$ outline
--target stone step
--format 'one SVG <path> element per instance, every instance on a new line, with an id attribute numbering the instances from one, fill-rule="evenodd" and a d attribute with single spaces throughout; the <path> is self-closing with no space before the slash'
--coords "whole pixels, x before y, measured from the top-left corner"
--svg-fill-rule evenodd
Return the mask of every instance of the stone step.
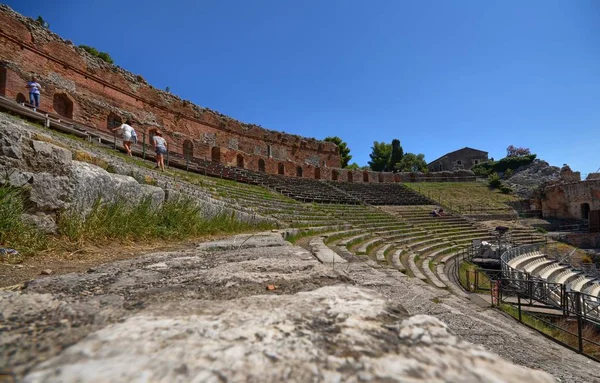
<path id="1" fill-rule="evenodd" d="M 347 261 L 332 250 L 323 243 L 323 239 L 320 237 L 315 237 L 309 242 L 309 246 L 313 255 L 322 263 L 326 264 L 335 263 L 347 263 Z"/>
<path id="2" fill-rule="evenodd" d="M 427 280 L 426 276 L 422 273 L 416 264 L 415 257 L 418 255 L 414 253 L 410 253 L 408 256 L 408 262 L 409 270 L 413 273 L 414 277 L 423 280 Z"/>
<path id="3" fill-rule="evenodd" d="M 404 250 L 400 248 L 396 250 L 390 255 L 389 255 L 392 264 L 398 271 L 402 272 L 406 271 L 406 269 L 400 260 L 400 257 L 403 251 Z"/>
<path id="4" fill-rule="evenodd" d="M 357 254 L 366 254 L 369 246 L 376 244 L 382 241 L 383 241 L 383 239 L 378 237 L 373 239 L 372 239 L 363 243 L 359 246 L 357 250 Z"/>
<path id="5" fill-rule="evenodd" d="M 431 260 L 429 258 L 425 258 L 423 261 L 422 265 L 422 269 L 424 273 L 427 277 L 430 282 L 435 286 L 439 288 L 447 288 L 447 287 L 436 275 L 430 268 L 430 264 Z"/>
<path id="6" fill-rule="evenodd" d="M 393 245 L 391 244 L 386 244 L 379 248 L 376 253 L 376 257 L 377 261 L 381 261 L 385 262 L 386 261 L 385 252 L 388 249 Z"/>
<path id="7" fill-rule="evenodd" d="M 432 245 L 422 248 L 417 251 L 421 256 L 426 256 L 430 258 L 432 258 L 435 256 L 430 255 L 430 252 L 435 249 L 442 248 L 444 249 L 438 251 L 442 251 L 447 248 L 452 246 L 451 242 L 446 241 L 444 240 L 440 240 L 440 242 L 432 244 Z"/>
<path id="8" fill-rule="evenodd" d="M 346 246 L 350 243 L 356 240 L 359 240 L 364 238 L 368 238 L 374 236 L 370 233 L 362 233 L 362 234 L 347 238 L 346 238 L 342 240 L 337 243 L 338 246 Z"/>

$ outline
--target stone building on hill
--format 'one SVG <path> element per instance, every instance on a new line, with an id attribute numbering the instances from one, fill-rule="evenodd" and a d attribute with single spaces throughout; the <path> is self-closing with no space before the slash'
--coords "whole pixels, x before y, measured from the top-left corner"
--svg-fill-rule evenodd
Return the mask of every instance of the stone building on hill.
<path id="1" fill-rule="evenodd" d="M 429 163 L 428 168 L 430 172 L 461 170 L 470 170 L 475 165 L 488 160 L 488 152 L 483 151 L 467 147 L 448 153 Z"/>

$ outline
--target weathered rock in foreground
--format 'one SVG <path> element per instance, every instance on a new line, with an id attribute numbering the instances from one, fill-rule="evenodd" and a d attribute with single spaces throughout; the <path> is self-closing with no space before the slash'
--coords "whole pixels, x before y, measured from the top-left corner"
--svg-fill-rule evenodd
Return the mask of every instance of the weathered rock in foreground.
<path id="1" fill-rule="evenodd" d="M 36 129 L 25 123 L 7 115 L 0 114 L 0 169 L 6 179 L 0 179 L 0 183 L 8 182 L 14 186 L 20 187 L 27 186 L 29 192 L 27 216 L 23 217 L 46 232 L 55 233 L 57 217 L 60 211 L 73 208 L 83 213 L 90 209 L 99 196 L 108 201 L 123 197 L 132 202 L 138 202 L 145 198 L 150 198 L 157 205 L 163 202 L 165 198 L 164 192 L 161 188 L 149 185 L 142 185 L 132 177 L 110 173 L 100 167 L 86 163 L 72 160 L 72 150 L 56 145 L 60 143 L 45 135 L 35 131 Z"/>
<path id="2" fill-rule="evenodd" d="M 422 314 L 408 318 L 405 311 L 374 292 L 363 288 L 337 285 L 291 295 L 258 295 L 237 300 L 213 302 L 201 301 L 185 301 L 153 307 L 141 314 L 93 333 L 55 358 L 40 365 L 25 378 L 24 382 L 103 382 L 112 381 L 131 382 L 141 380 L 156 382 L 195 381 L 244 381 L 267 382 L 294 381 L 329 381 L 492 382 L 553 382 L 547 374 L 513 365 L 486 351 L 451 335 L 440 320 Z"/>
<path id="3" fill-rule="evenodd" d="M 424 289 L 418 294 L 407 292 L 412 285 L 403 278 L 387 278 L 361 263 L 336 268 L 318 262 L 308 251 L 285 242 L 279 233 L 259 233 L 206 243 L 185 251 L 150 254 L 93 268 L 87 273 L 50 276 L 31 281 L 22 292 L 0 292 L 0 369 L 10 368 L 27 382 L 131 382 L 244 381 L 265 382 L 298 381 L 505 382 L 552 382 L 552 378 L 545 373 L 514 365 L 478 346 L 456 338 L 438 318 L 426 315 L 410 316 L 406 310 L 414 299 L 427 302 L 431 298 Z M 430 302 L 437 315 L 450 315 L 455 309 Z M 401 298 L 402 291 L 411 295 L 410 299 Z M 470 317 L 463 316 L 460 323 L 471 321 Z"/>

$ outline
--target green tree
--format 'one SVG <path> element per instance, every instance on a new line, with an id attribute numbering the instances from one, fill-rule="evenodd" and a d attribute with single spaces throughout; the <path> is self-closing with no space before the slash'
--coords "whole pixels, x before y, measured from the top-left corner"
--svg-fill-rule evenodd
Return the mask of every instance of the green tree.
<path id="1" fill-rule="evenodd" d="M 404 155 L 403 149 L 401 145 L 400 144 L 400 140 L 396 139 L 392 139 L 392 150 L 390 160 L 388 167 L 388 169 L 394 169 L 395 165 L 401 161 Z"/>
<path id="2" fill-rule="evenodd" d="M 335 143 L 338 147 L 341 161 L 340 168 L 344 168 L 348 167 L 349 162 L 353 157 L 349 154 L 350 150 L 347 146 L 346 142 L 344 142 L 341 138 L 337 136 L 327 137 L 323 140 L 325 141 Z"/>
<path id="3" fill-rule="evenodd" d="M 353 162 L 353 163 L 347 166 L 346 168 L 352 170 L 359 170 L 361 167 L 355 162 Z"/>
<path id="4" fill-rule="evenodd" d="M 35 22 L 44 28 L 49 29 L 50 25 L 48 22 L 44 20 L 42 16 L 38 16 Z"/>
<path id="5" fill-rule="evenodd" d="M 405 153 L 401 160 L 401 161 L 395 164 L 394 168 L 399 171 L 406 172 L 427 172 L 427 164 L 424 158 L 424 154 Z"/>
<path id="6" fill-rule="evenodd" d="M 371 170 L 376 171 L 389 171 L 389 165 L 390 159 L 392 152 L 392 145 L 384 142 L 380 142 L 374 141 L 372 149 L 372 153 L 369 155 L 372 160 L 368 162 Z"/>

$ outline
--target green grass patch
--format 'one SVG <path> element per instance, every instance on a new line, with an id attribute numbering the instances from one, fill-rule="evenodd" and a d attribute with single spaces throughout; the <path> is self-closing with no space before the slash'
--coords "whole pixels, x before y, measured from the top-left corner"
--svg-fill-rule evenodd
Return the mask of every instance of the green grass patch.
<path id="1" fill-rule="evenodd" d="M 485 293 L 491 289 L 491 281 L 485 273 L 481 271 L 477 271 L 481 269 L 476 265 L 469 262 L 463 261 L 459 267 L 459 279 L 460 283 L 463 287 L 469 291 Z M 477 272 L 477 281 L 475 275 Z"/>
<path id="2" fill-rule="evenodd" d="M 294 244 L 300 239 L 308 237 L 312 237 L 318 235 L 327 233 L 326 231 L 308 230 L 304 230 L 306 231 L 301 231 L 295 235 L 291 235 L 286 238 L 286 242 L 287 241 L 291 243 Z"/>
<path id="3" fill-rule="evenodd" d="M 34 225 L 24 222 L 21 215 L 24 213 L 27 199 L 26 194 L 26 190 L 8 185 L 4 185 L 0 187 L 0 246 L 15 249 L 23 256 L 29 256 L 47 248 L 48 242 L 47 237 L 37 229 Z M 15 257 L 15 259 L 8 259 L 18 261 L 19 257 Z"/>
<path id="4" fill-rule="evenodd" d="M 403 184 L 407 187 L 447 206 L 466 214 L 472 213 L 477 214 L 498 213 L 497 209 L 510 209 L 508 203 L 517 201 L 520 199 L 514 195 L 504 194 L 498 190 L 490 190 L 486 184 L 476 182 L 423 182 L 419 183 L 409 183 Z"/>
<path id="5" fill-rule="evenodd" d="M 557 320 L 549 317 L 542 320 L 522 310 L 521 313 L 521 321 L 526 325 L 553 338 L 562 343 L 576 349 L 578 348 L 578 335 L 577 320 L 570 320 L 562 318 Z M 590 342 L 600 343 L 600 334 L 596 326 L 585 322 L 582 327 L 583 347 L 584 353 L 597 359 L 600 358 L 600 346 Z M 518 307 L 511 304 L 501 303 L 498 308 L 518 320 Z"/>
<path id="6" fill-rule="evenodd" d="M 341 233 L 329 236 L 324 241 L 325 244 L 328 244 L 334 241 L 345 238 L 351 236 L 357 235 L 359 233 L 357 232 L 353 232 L 349 233 Z"/>
<path id="7" fill-rule="evenodd" d="M 185 198 L 166 202 L 159 206 L 154 206 L 150 198 L 143 199 L 140 203 L 132 205 L 123 198 L 118 198 L 112 202 L 103 203 L 102 198 L 98 198 L 87 215 L 83 216 L 78 212 L 74 211 L 63 212 L 59 220 L 59 232 L 72 242 L 82 244 L 87 241 L 98 242 L 117 239 L 133 241 L 146 240 L 158 238 L 167 239 L 181 239 L 216 234 L 234 233 L 259 229 L 272 229 L 272 225 L 265 223 L 251 224 L 238 221 L 233 214 L 221 214 L 208 218 L 202 216 L 202 207 L 191 199 Z"/>
<path id="8" fill-rule="evenodd" d="M 554 336 L 554 329 L 550 326 L 546 324 L 542 321 L 522 311 L 521 314 L 522 322 L 531 327 L 550 336 Z M 507 313 L 513 317 L 513 318 L 518 319 L 518 308 L 510 304 L 501 303 L 498 307 L 503 311 Z"/>

